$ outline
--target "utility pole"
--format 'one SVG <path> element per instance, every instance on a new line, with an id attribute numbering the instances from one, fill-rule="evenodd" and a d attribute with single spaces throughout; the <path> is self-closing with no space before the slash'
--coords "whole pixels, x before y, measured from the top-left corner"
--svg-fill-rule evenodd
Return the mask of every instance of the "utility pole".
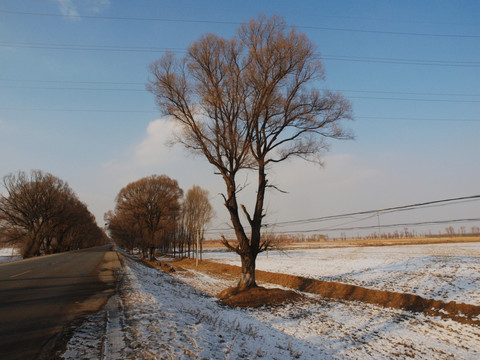
<path id="1" fill-rule="evenodd" d="M 377 211 L 378 228 L 378 236 L 379 240 L 381 236 L 381 229 L 380 222 L 379 211 Z"/>
<path id="2" fill-rule="evenodd" d="M 199 255 L 200 237 L 200 231 L 201 230 L 197 229 L 196 238 L 196 265 L 198 268 L 199 260 Z"/>

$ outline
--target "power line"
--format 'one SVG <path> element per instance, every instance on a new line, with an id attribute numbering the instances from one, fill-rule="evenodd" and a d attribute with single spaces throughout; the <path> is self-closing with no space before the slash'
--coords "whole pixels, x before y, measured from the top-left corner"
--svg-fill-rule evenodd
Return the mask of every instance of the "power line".
<path id="1" fill-rule="evenodd" d="M 120 88 L 98 88 L 92 87 L 88 88 L 84 87 L 57 87 L 35 86 L 4 86 L 0 85 L 0 88 L 5 89 L 15 89 L 38 90 L 57 90 L 80 91 L 110 91 L 133 92 L 149 92 L 145 89 Z"/>
<path id="2" fill-rule="evenodd" d="M 57 87 L 35 86 L 1 86 L 0 84 L 0 88 L 9 89 L 17 89 L 40 90 L 48 90 L 89 91 L 99 91 L 134 92 L 149 92 L 145 89 L 119 88 L 100 88 L 92 87 L 88 88 L 84 87 Z M 475 103 L 480 102 L 480 100 L 449 99 L 445 99 L 405 98 L 381 97 L 373 97 L 353 96 L 349 96 L 350 99 L 361 99 L 384 100 L 407 101 L 434 102 L 439 102 L 462 103 Z"/>
<path id="3" fill-rule="evenodd" d="M 458 103 L 476 103 L 480 102 L 479 100 L 471 100 L 449 99 L 437 99 L 415 98 L 405 98 L 383 97 L 379 97 L 359 96 L 350 96 L 347 98 L 353 99 L 370 100 L 368 99 L 375 100 L 382 100 L 403 101 L 407 101 L 430 102 L 437 102 Z"/>
<path id="4" fill-rule="evenodd" d="M 0 78 L 0 81 L 7 82 L 40 83 L 57 83 L 64 84 L 62 83 L 71 84 L 92 84 L 113 85 L 145 85 L 144 83 L 136 82 L 125 82 L 103 81 L 85 81 L 63 80 L 45 80 L 25 79 Z"/>
<path id="5" fill-rule="evenodd" d="M 389 117 L 369 116 L 356 116 L 355 119 L 374 120 L 378 120 L 385 121 L 383 120 L 404 121 L 412 121 L 433 122 L 480 122 L 480 119 L 476 119 L 454 118 L 415 118 L 393 117 Z"/>
<path id="6" fill-rule="evenodd" d="M 465 25 L 465 22 L 449 22 L 441 21 L 443 22 L 433 21 L 420 21 L 411 19 L 407 20 L 401 20 L 397 18 L 385 17 L 356 16 L 338 15 L 326 14 L 315 14 L 315 19 L 322 18 L 331 18 L 350 19 L 348 20 L 356 19 L 371 21 L 388 21 L 388 23 L 396 22 L 396 23 L 419 24 L 425 24 L 448 25 Z M 23 15 L 32 14 L 32 12 L 28 13 L 16 11 L 10 11 L 8 12 Z M 189 8 L 196 10 L 200 9 L 204 9 L 204 7 L 190 7 Z M 53 16 L 60 17 L 69 17 L 65 15 L 53 14 Z M 223 9 L 223 12 L 232 12 L 229 10 Z M 44 1 L 51 1 L 49 0 L 41 0 Z M 186 8 L 183 5 L 182 8 Z"/>
<path id="7" fill-rule="evenodd" d="M 465 223 L 477 222 L 480 221 L 480 218 L 456 218 L 458 219 L 439 220 L 431 221 L 427 221 L 407 222 L 401 223 L 383 224 L 381 225 L 382 229 L 386 229 L 402 227 L 417 226 L 426 226 Z M 339 231 L 350 231 L 367 230 L 378 229 L 378 225 L 373 225 L 360 226 L 346 227 L 327 227 L 314 229 L 304 230 L 297 230 L 275 231 L 269 231 L 269 233 L 274 234 L 284 234 L 307 233 L 321 233 Z M 227 228 L 223 229 L 212 229 L 207 231 L 207 233 L 212 234 L 216 234 L 221 233 L 227 231 L 233 231 L 233 228 Z"/>
<path id="8" fill-rule="evenodd" d="M 168 51 L 173 52 L 186 52 L 186 49 L 163 48 L 149 47 L 127 46 L 96 45 L 86 44 L 69 44 L 47 43 L 32 43 L 14 42 L 10 42 L 0 41 L 0 47 L 21 48 L 51 49 L 64 50 L 93 51 L 127 52 L 155 52 L 155 53 Z"/>
<path id="9" fill-rule="evenodd" d="M 109 88 L 87 87 L 60 87 L 38 86 L 8 85 L 0 86 L 1 88 L 28 89 L 63 90 L 91 90 L 114 91 L 140 91 L 149 92 L 145 88 L 145 83 L 139 82 L 125 82 L 103 81 L 84 81 L 62 80 L 46 80 L 24 79 L 0 78 L 0 83 L 4 82 L 23 83 L 36 83 L 59 84 L 86 85 L 131 85 L 142 86 L 142 89 L 134 88 Z M 343 89 L 323 89 L 326 90 L 347 93 L 349 92 L 354 93 L 381 94 L 404 95 L 435 96 L 466 97 L 480 97 L 480 94 L 466 93 L 452 93 L 430 92 L 393 91 L 383 90 L 365 90 Z"/>
<path id="10" fill-rule="evenodd" d="M 414 226 L 442 225 L 448 224 L 463 223 L 475 222 L 480 221 L 480 218 L 462 218 L 458 219 L 442 220 L 433 221 L 411 222 L 388 224 L 381 224 L 382 229 L 387 228 L 392 228 Z M 332 227 L 307 230 L 278 231 L 280 232 L 274 231 L 273 233 L 277 234 L 300 233 L 306 233 L 334 231 L 343 231 L 366 230 L 377 229 L 379 225 L 370 225 L 366 226 L 346 227 L 338 227 L 332 228 Z"/>
<path id="11" fill-rule="evenodd" d="M 367 216 L 360 219 L 356 219 L 342 224 L 309 230 L 272 231 L 272 233 L 280 234 L 293 233 L 308 233 L 317 232 L 340 231 L 365 230 L 378 228 L 378 225 L 372 225 L 349 227 L 342 227 L 345 225 L 370 219 L 380 214 L 384 214 L 421 208 L 442 206 L 480 200 L 480 195 L 468 196 L 444 199 L 398 206 L 379 209 L 370 210 L 319 217 L 271 223 L 267 223 L 262 226 L 265 228 L 270 228 L 290 226 L 298 226 L 348 218 L 354 218 L 357 216 Z M 436 225 L 451 223 L 480 221 L 480 218 L 465 218 L 461 219 L 440 220 L 432 221 L 420 221 L 406 223 L 382 224 L 382 228 L 387 228 L 405 226 L 413 226 Z M 230 227 L 228 228 L 219 228 L 209 229 L 208 233 L 220 233 L 234 230 Z"/>
<path id="12" fill-rule="evenodd" d="M 168 51 L 176 53 L 186 53 L 188 49 L 182 48 L 163 48 L 149 47 L 127 46 L 96 45 L 82 44 L 66 44 L 44 43 L 32 43 L 10 42 L 0 41 L 0 47 L 44 49 L 55 50 L 86 51 L 126 52 L 145 53 L 160 53 Z M 342 61 L 370 63 L 377 63 L 407 65 L 432 66 L 455 67 L 473 68 L 480 67 L 480 62 L 468 61 L 429 60 L 396 58 L 366 57 L 350 56 L 338 55 L 318 54 L 317 57 L 325 60 Z"/>
<path id="13" fill-rule="evenodd" d="M 295 28 L 303 29 L 328 31 L 358 33 L 384 35 L 405 36 L 444 38 L 467 38 L 476 39 L 480 38 L 480 35 L 464 34 L 446 34 L 432 33 L 410 32 L 403 32 L 379 30 L 357 29 L 348 28 L 328 27 L 300 25 L 294 25 Z M 229 25 L 241 25 L 241 22 L 229 21 L 201 20 L 171 19 L 163 18 L 141 17 L 121 17 L 92 15 L 69 15 L 68 18 L 83 19 L 115 20 L 130 21 L 154 22 L 177 23 L 210 24 Z M 41 16 L 48 17 L 65 17 L 65 15 L 48 13 L 12 11 L 6 10 L 0 10 L 0 13 L 16 15 Z"/>
<path id="14" fill-rule="evenodd" d="M 358 93 L 383 94 L 407 95 L 411 95 L 432 96 L 447 96 L 460 97 L 458 96 L 467 97 L 480 97 L 480 94 L 458 93 L 454 93 L 420 92 L 413 92 L 397 91 L 375 90 L 377 91 L 371 90 L 362 90 L 342 89 L 334 89 L 333 91 Z"/>
<path id="15" fill-rule="evenodd" d="M 480 63 L 472 61 L 456 61 L 434 60 L 411 59 L 397 58 L 389 58 L 367 57 L 350 56 L 336 55 L 331 55 L 325 54 L 323 55 L 318 55 L 319 58 L 329 60 L 355 62 L 373 63 L 396 64 L 409 65 L 432 66 L 461 67 L 476 67 L 480 66 Z"/>
<path id="16" fill-rule="evenodd" d="M 267 223 L 263 225 L 266 227 L 280 226 L 293 225 L 303 225 L 313 223 L 324 222 L 322 221 L 332 220 L 362 215 L 382 213 L 389 213 L 397 211 L 409 210 L 433 205 L 438 205 L 447 203 L 458 202 L 469 200 L 476 200 L 480 199 L 480 195 L 473 195 L 471 196 L 461 197 L 439 200 L 392 207 L 380 209 L 369 210 L 357 212 L 340 214 L 321 217 L 279 222 L 275 223 Z"/>
<path id="17" fill-rule="evenodd" d="M 145 113 L 158 114 L 158 110 L 122 109 L 92 109 L 70 108 L 49 108 L 27 107 L 0 107 L 0 110 L 22 112 L 20 111 L 51 112 L 90 112 L 109 113 Z M 480 122 L 480 119 L 449 118 L 412 118 L 390 117 L 359 116 L 354 119 L 375 120 L 412 121 L 439 122 L 453 122 L 457 123 L 462 122 Z"/>
<path id="18" fill-rule="evenodd" d="M 30 108 L 24 107 L 26 108 L 6 107 L 0 107 L 0 110 L 13 111 L 27 111 L 50 112 L 87 112 L 110 113 L 153 113 L 158 114 L 158 111 L 150 110 L 124 110 L 118 109 L 120 110 L 110 109 L 92 109 L 58 108 L 36 108 L 34 107 Z"/>

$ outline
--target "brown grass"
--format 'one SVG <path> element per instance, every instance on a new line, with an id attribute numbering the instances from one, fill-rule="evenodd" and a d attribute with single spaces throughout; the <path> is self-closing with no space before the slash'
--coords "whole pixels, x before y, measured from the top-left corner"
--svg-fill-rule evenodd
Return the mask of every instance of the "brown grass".
<path id="1" fill-rule="evenodd" d="M 318 241 L 306 242 L 294 242 L 282 244 L 282 249 L 286 250 L 293 249 L 307 249 L 330 248 L 335 248 L 350 247 L 354 246 L 359 247 L 384 246 L 413 245 L 423 245 L 434 244 L 455 243 L 480 242 L 480 236 L 466 236 L 464 237 L 453 237 L 449 238 L 445 237 L 430 238 L 424 237 L 404 238 L 396 239 L 386 239 L 382 238 L 378 239 L 359 239 Z"/>
<path id="2" fill-rule="evenodd" d="M 260 282 L 275 284 L 295 290 L 316 294 L 322 297 L 338 300 L 359 301 L 385 307 L 425 313 L 431 315 L 452 319 L 460 322 L 480 325 L 480 306 L 468 304 L 452 302 L 447 303 L 439 300 L 428 299 L 417 295 L 381 290 L 370 289 L 358 286 L 329 281 L 325 281 L 285 274 L 262 271 L 256 270 L 256 280 Z M 273 289 L 268 289 L 257 287 L 240 293 L 234 288 L 228 289 L 217 295 L 223 303 L 235 307 L 245 307 L 276 306 L 282 303 L 298 300 L 301 296 L 291 290 Z M 171 262 L 167 264 L 158 261 L 150 264 L 163 270 L 172 271 L 166 269 L 182 270 L 186 268 L 224 277 L 240 277 L 241 267 L 202 260 L 197 268 L 193 259 L 184 259 Z"/>
<path id="3" fill-rule="evenodd" d="M 371 246 L 384 246 L 407 245 L 439 244 L 446 243 L 479 242 L 480 242 L 480 236 L 470 236 L 440 237 L 418 237 L 408 238 L 386 239 L 388 238 L 370 239 L 325 240 L 313 241 L 300 241 L 302 242 L 290 241 L 282 242 L 280 246 L 283 249 L 294 249 L 306 248 L 310 249 L 319 248 L 330 248 L 356 246 L 362 247 Z M 204 242 L 203 248 L 214 248 L 223 247 L 221 241 L 217 240 L 209 240 Z M 234 239 L 231 243 L 235 243 Z"/>

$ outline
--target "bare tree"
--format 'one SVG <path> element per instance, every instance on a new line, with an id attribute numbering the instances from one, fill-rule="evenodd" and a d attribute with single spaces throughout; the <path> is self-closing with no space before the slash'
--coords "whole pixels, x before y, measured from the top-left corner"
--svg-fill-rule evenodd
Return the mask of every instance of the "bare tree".
<path id="1" fill-rule="evenodd" d="M 144 250 L 148 249 L 149 253 L 150 259 L 154 258 L 155 249 L 161 246 L 162 240 L 166 241 L 168 233 L 174 231 L 176 227 L 176 221 L 179 215 L 180 207 L 180 200 L 183 195 L 183 191 L 179 187 L 177 181 L 172 179 L 165 175 L 152 175 L 129 184 L 121 190 L 117 196 L 115 214 L 116 218 L 113 223 L 115 231 L 119 231 L 125 236 L 134 236 L 139 233 L 140 245 Z"/>
<path id="2" fill-rule="evenodd" d="M 453 226 L 448 226 L 450 227 L 446 227 L 445 231 L 447 235 L 452 237 L 455 236 L 455 230 Z"/>
<path id="3" fill-rule="evenodd" d="M 213 34 L 204 35 L 190 46 L 186 56 L 179 61 L 169 52 L 150 66 L 153 77 L 148 87 L 154 95 L 161 111 L 175 120 L 183 131 L 176 139 L 188 149 L 204 156 L 214 166 L 226 184 L 224 199 L 239 244 L 235 246 L 224 239 L 225 246 L 237 252 L 241 257 L 242 273 L 238 288 L 255 287 L 255 263 L 257 255 L 268 248 L 269 240 L 263 241 L 261 235 L 266 188 L 274 186 L 266 180 L 269 167 L 295 156 L 320 163 L 320 155 L 327 147 L 325 138 L 348 139 L 352 136 L 340 127 L 340 120 L 352 118 L 350 103 L 337 93 L 317 89 L 325 75 L 320 58 L 316 55 L 314 46 L 304 34 L 288 27 L 283 19 L 275 16 L 270 18 L 260 17 L 240 26 L 236 36 L 230 39 L 225 39 Z M 237 183 L 239 172 L 244 169 L 256 171 L 258 181 L 256 186 L 255 205 L 251 212 L 237 202 L 237 196 L 242 187 Z M 241 211 L 246 218 L 250 229 L 246 230 L 241 220 Z"/>
<path id="4" fill-rule="evenodd" d="M 188 190 L 183 204 L 184 220 L 186 229 L 187 229 L 191 237 L 195 238 L 198 236 L 200 240 L 200 259 L 203 251 L 203 240 L 206 227 L 213 217 L 214 212 L 208 198 L 208 192 L 195 184 L 191 189 Z"/>
<path id="5" fill-rule="evenodd" d="M 21 248 L 22 254 L 25 258 L 47 253 L 52 253 L 77 248 L 103 244 L 107 240 L 96 224 L 94 218 L 85 205 L 81 203 L 67 183 L 52 175 L 38 170 L 33 170 L 29 176 L 24 172 L 6 175 L 3 179 L 3 184 L 7 194 L 0 197 L 0 216 L 1 232 L 7 243 Z"/>
<path id="6" fill-rule="evenodd" d="M 117 244 L 119 246 L 133 253 L 133 249 L 139 248 L 141 243 L 140 238 L 140 231 L 134 219 L 127 214 L 110 210 L 104 216 L 105 224 L 110 236 Z"/>

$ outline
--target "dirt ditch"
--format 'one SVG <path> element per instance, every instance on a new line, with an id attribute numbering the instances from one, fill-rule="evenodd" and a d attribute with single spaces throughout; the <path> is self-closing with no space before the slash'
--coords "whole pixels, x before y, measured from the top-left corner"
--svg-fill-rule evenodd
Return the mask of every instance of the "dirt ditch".
<path id="1" fill-rule="evenodd" d="M 371 289 L 343 283 L 319 280 L 299 276 L 256 270 L 256 281 L 275 284 L 295 290 L 319 295 L 323 297 L 338 300 L 359 301 L 386 307 L 424 313 L 445 318 L 449 318 L 462 323 L 475 324 L 480 325 L 480 306 L 468 304 L 429 299 L 413 294 Z M 282 301 L 293 301 L 298 298 L 291 292 L 286 291 L 282 296 L 277 289 L 265 289 L 261 290 L 255 290 L 242 294 L 227 291 L 223 302 L 229 305 L 242 307 L 246 306 L 257 307 L 263 305 L 277 305 Z M 184 259 L 166 263 L 157 261 L 149 264 L 168 272 L 177 271 L 185 269 L 190 269 L 221 276 L 229 275 L 239 277 L 241 271 L 240 267 L 203 260 L 196 266 L 195 260 L 189 259 Z M 273 291 L 269 295 L 269 290 Z"/>

